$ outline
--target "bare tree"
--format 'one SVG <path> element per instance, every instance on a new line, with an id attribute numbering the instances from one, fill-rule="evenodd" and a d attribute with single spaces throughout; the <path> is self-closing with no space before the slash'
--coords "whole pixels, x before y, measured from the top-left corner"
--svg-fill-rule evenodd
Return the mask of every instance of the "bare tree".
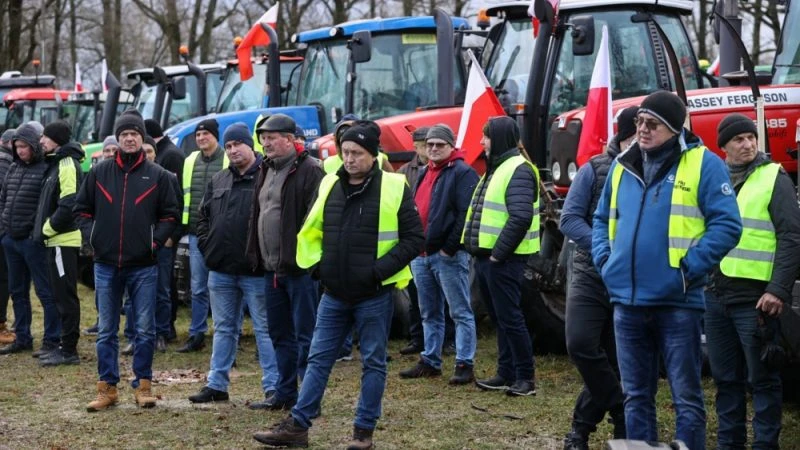
<path id="1" fill-rule="evenodd" d="M 102 0 L 103 14 L 102 28 L 103 46 L 104 54 L 107 61 L 108 70 L 121 77 L 122 62 L 121 55 L 122 46 L 120 33 L 118 33 L 121 23 L 121 7 L 122 0 Z"/>

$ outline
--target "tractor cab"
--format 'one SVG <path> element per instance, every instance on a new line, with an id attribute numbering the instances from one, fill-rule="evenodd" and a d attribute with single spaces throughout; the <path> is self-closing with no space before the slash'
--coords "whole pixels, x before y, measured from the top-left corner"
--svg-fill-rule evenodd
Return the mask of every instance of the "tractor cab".
<path id="1" fill-rule="evenodd" d="M 240 75 L 238 60 L 234 59 L 228 61 L 223 83 L 220 91 L 219 98 L 215 106 L 210 112 L 222 113 L 254 109 L 265 108 L 269 106 L 269 95 L 267 88 L 268 59 L 266 55 L 256 58 L 251 58 L 254 76 L 243 82 Z M 292 51 L 290 52 L 282 52 L 280 57 L 281 105 L 286 105 L 292 89 L 297 83 L 304 58 L 298 52 Z"/>
<path id="2" fill-rule="evenodd" d="M 4 95 L 3 102 L 7 112 L 3 129 L 15 128 L 34 119 L 44 125 L 61 118 L 69 119 L 71 115 L 70 108 L 64 108 L 64 102 L 68 99 L 69 91 L 63 91 L 46 88 L 23 88 L 11 90 Z"/>

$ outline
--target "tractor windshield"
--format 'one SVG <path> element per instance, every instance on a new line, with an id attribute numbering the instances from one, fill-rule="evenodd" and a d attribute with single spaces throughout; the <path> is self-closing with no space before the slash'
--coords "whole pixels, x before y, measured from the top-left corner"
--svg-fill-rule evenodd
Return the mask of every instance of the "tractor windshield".
<path id="1" fill-rule="evenodd" d="M 266 94 L 266 64 L 252 64 L 254 76 L 242 83 L 238 65 L 229 67 L 227 76 L 221 90 L 217 107 L 215 112 L 222 113 L 227 112 L 248 110 L 261 108 L 263 104 L 263 98 Z"/>
<path id="2" fill-rule="evenodd" d="M 97 116 L 97 112 L 94 107 L 94 103 L 76 103 L 74 111 L 71 118 L 73 135 L 72 138 L 79 143 L 84 144 L 91 142 L 91 138 L 90 134 L 95 128 L 95 123 Z"/>
<path id="3" fill-rule="evenodd" d="M 512 112 L 510 108 L 513 104 L 524 103 L 526 87 L 530 72 L 534 43 L 532 22 L 529 17 L 515 19 L 510 19 L 504 22 L 502 30 L 499 37 L 488 55 L 488 60 L 484 61 L 484 65 L 489 82 L 495 89 L 502 104 L 508 113 Z"/>
<path id="4" fill-rule="evenodd" d="M 327 130 L 333 125 L 331 117 L 339 117 L 348 112 L 356 113 L 360 118 L 373 120 L 415 111 L 418 107 L 433 106 L 437 101 L 436 81 L 438 75 L 436 35 L 432 32 L 411 32 L 374 35 L 372 39 L 372 55 L 369 61 L 356 65 L 357 76 L 354 86 L 354 111 L 343 111 L 345 104 L 345 89 L 349 54 L 345 39 L 311 43 L 305 56 L 306 60 L 298 91 L 297 104 L 321 105 L 328 121 Z M 453 83 L 455 92 L 463 92 L 461 79 L 456 74 Z"/>
<path id="5" fill-rule="evenodd" d="M 795 84 L 800 83 L 800 33 L 787 31 L 791 28 L 791 24 L 796 24 L 800 23 L 800 7 L 795 6 L 796 2 L 790 3 L 784 21 L 784 30 L 782 34 L 779 48 L 780 52 L 776 55 L 775 64 L 775 71 L 773 79 L 773 84 Z"/>
<path id="6" fill-rule="evenodd" d="M 171 126 L 198 116 L 200 112 L 200 101 L 197 94 L 198 84 L 197 77 L 188 73 L 182 75 L 186 82 L 186 96 L 182 99 L 173 99 L 170 91 L 166 93 L 163 107 L 162 116 L 169 105 L 169 116 L 167 120 L 167 127 Z M 145 119 L 154 117 L 156 97 L 158 85 L 151 80 L 147 82 L 141 81 L 142 87 L 135 106 Z M 209 73 L 206 79 L 206 100 L 208 104 L 215 104 L 219 94 L 221 85 L 220 77 Z"/>
<path id="7" fill-rule="evenodd" d="M 573 55 L 573 42 L 568 33 L 563 39 L 551 89 L 549 116 L 553 118 L 564 112 L 584 106 L 588 95 L 594 65 L 601 39 L 603 25 L 608 27 L 611 64 L 611 87 L 613 100 L 646 95 L 656 90 L 664 88 L 659 81 L 655 53 L 662 53 L 661 49 L 655 50 L 651 37 L 655 31 L 651 23 L 644 21 L 633 21 L 631 10 L 617 11 L 594 12 L 595 48 L 592 55 Z M 695 57 L 690 43 L 678 16 L 655 13 L 654 17 L 666 34 L 676 53 L 686 90 L 698 88 L 698 82 Z M 670 89 L 674 89 L 674 74 L 670 73 Z"/>

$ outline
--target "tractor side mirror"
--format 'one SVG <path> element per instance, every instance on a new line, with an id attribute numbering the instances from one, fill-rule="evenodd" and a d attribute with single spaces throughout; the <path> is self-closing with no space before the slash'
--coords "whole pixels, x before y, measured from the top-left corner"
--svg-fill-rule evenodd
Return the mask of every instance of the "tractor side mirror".
<path id="1" fill-rule="evenodd" d="M 186 84 L 186 80 L 184 76 L 177 76 L 171 81 L 171 85 L 172 96 L 174 100 L 182 100 L 186 98 L 187 93 Z"/>
<path id="2" fill-rule="evenodd" d="M 572 29 L 571 33 L 572 39 L 572 53 L 576 56 L 584 56 L 594 54 L 595 27 L 593 17 L 588 15 L 581 15 L 573 18 L 570 23 Z"/>
<path id="3" fill-rule="evenodd" d="M 352 60 L 356 63 L 362 63 L 370 61 L 372 49 L 371 44 L 371 33 L 367 30 L 362 30 L 354 33 L 352 39 L 347 43 L 352 53 Z"/>

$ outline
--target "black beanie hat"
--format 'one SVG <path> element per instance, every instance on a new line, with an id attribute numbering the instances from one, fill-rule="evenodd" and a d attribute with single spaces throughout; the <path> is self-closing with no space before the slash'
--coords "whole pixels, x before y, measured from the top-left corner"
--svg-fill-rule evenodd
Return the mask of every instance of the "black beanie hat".
<path id="1" fill-rule="evenodd" d="M 617 123 L 617 133 L 616 137 L 618 142 L 624 141 L 636 133 L 636 127 L 634 122 L 639 109 L 639 106 L 631 106 L 620 111 L 618 114 L 616 119 Z"/>
<path id="2" fill-rule="evenodd" d="M 145 123 L 145 128 L 147 135 L 148 135 L 154 138 L 158 138 L 163 136 L 163 130 L 160 124 L 156 120 L 152 119 L 146 119 L 144 123 Z"/>
<path id="3" fill-rule="evenodd" d="M 146 135 L 143 140 L 144 143 L 151 145 L 154 149 L 154 150 L 157 149 L 157 144 L 154 139 L 154 138 L 148 135 Z"/>
<path id="4" fill-rule="evenodd" d="M 648 95 L 643 101 L 638 110 L 638 113 L 647 113 L 656 117 L 667 126 L 670 130 L 676 134 L 680 134 L 685 122 L 687 112 L 683 101 L 676 95 L 671 92 L 661 90 Z"/>
<path id="5" fill-rule="evenodd" d="M 230 125 L 225 129 L 223 136 L 223 142 L 226 143 L 230 141 L 239 141 L 252 149 L 254 145 L 253 137 L 247 126 L 244 122 L 237 122 Z"/>
<path id="6" fill-rule="evenodd" d="M 67 144 L 70 140 L 72 134 L 70 125 L 65 120 L 57 120 L 50 123 L 45 126 L 42 134 L 50 139 L 60 146 Z"/>
<path id="7" fill-rule="evenodd" d="M 133 130 L 139 133 L 143 138 L 146 134 L 144 121 L 138 110 L 132 108 L 123 112 L 116 120 L 114 126 L 114 135 L 119 140 L 120 133 L 126 130 Z"/>
<path id="8" fill-rule="evenodd" d="M 723 118 L 723 120 L 719 123 L 717 131 L 718 135 L 717 143 L 720 149 L 736 136 L 743 133 L 753 133 L 757 137 L 758 135 L 757 128 L 753 120 L 743 114 L 737 113 L 732 113 Z"/>
<path id="9" fill-rule="evenodd" d="M 199 122 L 195 130 L 195 133 L 199 131 L 204 130 L 212 134 L 215 138 L 215 139 L 219 140 L 219 126 L 217 121 L 213 118 L 209 118 Z"/>
<path id="10" fill-rule="evenodd" d="M 341 137 L 341 144 L 347 141 L 351 141 L 357 143 L 368 151 L 374 156 L 378 155 L 380 128 L 373 122 L 371 124 L 363 123 L 368 121 L 358 121 L 360 122 L 347 129 Z"/>

